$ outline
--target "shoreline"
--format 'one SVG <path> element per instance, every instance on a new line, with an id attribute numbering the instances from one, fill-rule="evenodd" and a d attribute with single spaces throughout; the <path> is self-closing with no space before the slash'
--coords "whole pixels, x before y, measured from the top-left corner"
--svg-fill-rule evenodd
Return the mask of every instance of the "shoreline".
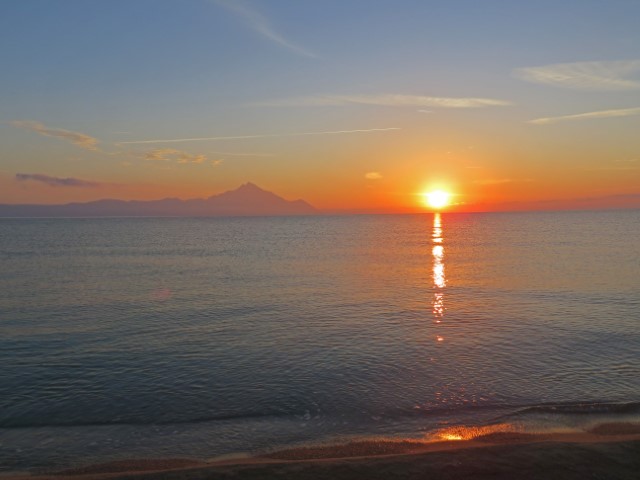
<path id="1" fill-rule="evenodd" d="M 541 433 L 497 432 L 466 440 L 427 441 L 378 439 L 358 441 L 344 444 L 296 447 L 254 456 L 233 455 L 206 460 L 177 458 L 153 459 L 129 459 L 41 473 L 19 473 L 2 475 L 2 480 L 61 480 L 66 478 L 78 480 L 136 479 L 155 480 L 165 479 L 185 480 L 263 478 L 296 478 L 313 480 L 327 478 L 343 480 L 390 478 L 397 476 L 404 478 L 467 478 L 530 479 L 635 478 L 640 468 L 640 424 L 630 423 L 603 424 L 588 432 L 566 433 Z"/>

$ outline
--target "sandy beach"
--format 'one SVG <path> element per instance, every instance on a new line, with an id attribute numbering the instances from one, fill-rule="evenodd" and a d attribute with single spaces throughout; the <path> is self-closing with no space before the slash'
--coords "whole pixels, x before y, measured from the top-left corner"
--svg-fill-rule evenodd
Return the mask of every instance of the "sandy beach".
<path id="1" fill-rule="evenodd" d="M 439 479 L 630 479 L 637 478 L 640 467 L 640 425 L 633 423 L 602 424 L 588 432 L 572 433 L 532 434 L 509 432 L 491 433 L 468 440 L 457 441 L 421 442 L 413 440 L 379 440 L 361 441 L 340 445 L 309 446 L 278 451 L 266 455 L 242 458 L 215 459 L 208 461 L 185 459 L 132 459 L 38 474 L 9 476 L 12 480 L 25 479 L 39 480 L 72 478 L 76 480 L 131 479 L 159 480 L 250 479 L 272 478 L 319 479 L 387 479 L 391 478 L 418 479 L 434 478 Z"/>

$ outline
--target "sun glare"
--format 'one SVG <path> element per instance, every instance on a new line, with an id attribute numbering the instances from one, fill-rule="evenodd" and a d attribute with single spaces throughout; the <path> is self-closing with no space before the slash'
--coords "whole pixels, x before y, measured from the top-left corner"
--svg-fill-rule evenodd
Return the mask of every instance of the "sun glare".
<path id="1" fill-rule="evenodd" d="M 443 208 L 449 205 L 450 195 L 448 192 L 441 190 L 437 190 L 429 192 L 423 194 L 425 204 L 430 208 L 439 209 Z"/>

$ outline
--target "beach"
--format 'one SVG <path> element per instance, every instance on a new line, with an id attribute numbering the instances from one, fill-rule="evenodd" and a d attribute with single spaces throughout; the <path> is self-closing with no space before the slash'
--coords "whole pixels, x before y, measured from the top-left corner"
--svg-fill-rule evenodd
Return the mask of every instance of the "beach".
<path id="1" fill-rule="evenodd" d="M 262 456 L 232 458 L 206 461 L 189 459 L 152 459 L 125 460 L 58 471 L 29 475 L 12 475 L 3 477 L 14 480 L 27 479 L 41 480 L 72 478 L 78 480 L 124 479 L 171 480 L 290 478 L 309 480 L 329 478 L 343 480 L 399 478 L 408 479 L 482 479 L 629 479 L 636 478 L 640 463 L 640 424 L 603 425 L 597 432 L 542 434 L 501 433 L 488 435 L 471 440 L 424 443 L 413 441 L 378 441 L 360 442 L 343 445 L 291 449 Z"/>

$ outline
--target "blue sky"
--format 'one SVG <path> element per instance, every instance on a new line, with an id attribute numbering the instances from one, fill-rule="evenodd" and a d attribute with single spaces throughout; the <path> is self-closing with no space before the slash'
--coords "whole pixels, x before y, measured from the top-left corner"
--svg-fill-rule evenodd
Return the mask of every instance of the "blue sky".
<path id="1" fill-rule="evenodd" d="M 458 194 L 461 204 L 542 200 L 639 193 L 640 61 L 640 1 L 388 1 L 80 0 L 8 0 L 0 6 L 0 47 L 2 107 L 0 111 L 0 202 L 58 202 L 109 197 L 142 198 L 206 196 L 251 181 L 291 198 L 302 197 L 324 209 L 409 206 L 416 191 L 441 184 Z M 52 178 L 85 180 L 89 188 L 25 180 L 17 174 L 45 175 Z M 97 140 L 85 145 L 73 133 Z"/>

